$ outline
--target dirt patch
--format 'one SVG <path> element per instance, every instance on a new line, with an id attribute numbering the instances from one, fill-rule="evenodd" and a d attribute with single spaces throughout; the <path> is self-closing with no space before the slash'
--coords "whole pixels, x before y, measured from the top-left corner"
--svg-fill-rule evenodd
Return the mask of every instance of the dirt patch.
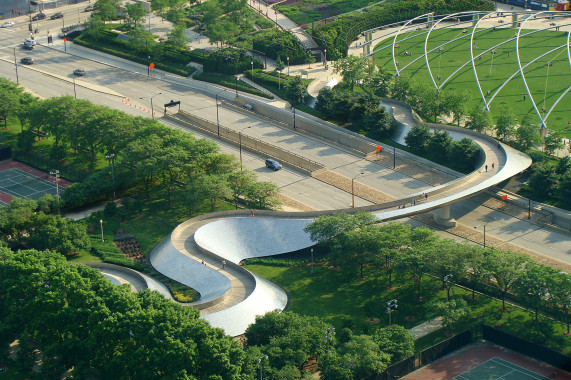
<path id="1" fill-rule="evenodd" d="M 316 209 L 310 207 L 300 202 L 286 196 L 282 194 L 280 194 L 280 199 L 282 203 L 282 207 L 283 211 L 297 212 L 312 211 L 316 211 Z"/>
<path id="2" fill-rule="evenodd" d="M 350 193 L 352 192 L 352 181 L 351 179 L 336 173 L 327 169 L 321 169 L 311 173 L 312 177 L 313 177 Z M 354 181 L 354 194 L 359 197 L 374 203 L 382 203 L 390 201 L 396 198 L 361 183 Z"/>

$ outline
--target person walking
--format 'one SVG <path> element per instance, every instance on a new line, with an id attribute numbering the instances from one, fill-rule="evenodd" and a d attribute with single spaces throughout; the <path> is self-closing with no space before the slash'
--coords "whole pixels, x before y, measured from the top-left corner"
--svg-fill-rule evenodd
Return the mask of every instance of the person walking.
<path id="1" fill-rule="evenodd" d="M 492 168 L 493 170 L 494 168 L 494 164 L 493 162 L 491 166 Z"/>
<path id="2" fill-rule="evenodd" d="M 225 269 L 226 261 L 224 260 L 222 260 L 222 269 Z"/>
<path id="3" fill-rule="evenodd" d="M 251 211 L 251 216 L 254 217 L 255 215 L 255 213 L 253 209 L 249 210 Z"/>
<path id="4" fill-rule="evenodd" d="M 485 168 L 486 173 L 488 169 L 488 165 L 486 163 Z"/>

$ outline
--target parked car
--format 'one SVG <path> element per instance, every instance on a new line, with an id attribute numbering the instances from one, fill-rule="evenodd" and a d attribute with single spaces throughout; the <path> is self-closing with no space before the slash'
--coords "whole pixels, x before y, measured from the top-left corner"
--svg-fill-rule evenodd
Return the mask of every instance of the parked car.
<path id="1" fill-rule="evenodd" d="M 46 14 L 42 13 L 39 13 L 37 14 L 32 17 L 32 21 L 37 21 L 42 20 L 46 18 Z"/>
<path id="2" fill-rule="evenodd" d="M 247 110 L 251 111 L 253 109 L 252 105 L 248 104 L 241 104 L 243 105 L 239 106 Z"/>
<path id="3" fill-rule="evenodd" d="M 73 71 L 74 74 L 78 76 L 84 76 L 86 75 L 86 71 L 84 69 L 78 68 Z"/>
<path id="4" fill-rule="evenodd" d="M 3 28 L 12 27 L 16 24 L 15 23 L 11 21 L 6 21 L 8 22 L 4 22 L 1 26 Z"/>
<path id="5" fill-rule="evenodd" d="M 86 12 L 90 12 L 94 10 L 94 5 L 90 5 L 86 7 L 84 11 Z"/>
<path id="6" fill-rule="evenodd" d="M 21 59 L 21 63 L 23 64 L 30 65 L 34 63 L 35 62 L 33 58 L 29 57 L 25 57 Z"/>
<path id="7" fill-rule="evenodd" d="M 283 167 L 282 166 L 279 162 L 275 161 L 277 160 L 269 159 L 270 158 L 266 159 L 265 164 L 266 167 L 271 169 L 275 171 L 279 170 Z"/>
<path id="8" fill-rule="evenodd" d="M 50 17 L 52 20 L 62 18 L 64 17 L 63 13 L 59 12 L 58 12 L 54 14 Z"/>
<path id="9" fill-rule="evenodd" d="M 32 46 L 36 45 L 36 41 L 33 39 L 26 39 L 24 42 L 24 46 L 26 46 L 27 45 Z"/>

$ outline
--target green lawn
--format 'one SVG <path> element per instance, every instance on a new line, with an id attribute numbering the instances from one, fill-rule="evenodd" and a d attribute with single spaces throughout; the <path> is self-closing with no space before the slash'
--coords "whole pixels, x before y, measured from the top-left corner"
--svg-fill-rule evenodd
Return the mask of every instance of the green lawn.
<path id="1" fill-rule="evenodd" d="M 564 46 L 531 64 L 524 71 L 531 92 L 540 111 L 544 105 L 548 111 L 561 93 L 571 85 L 569 74 L 569 64 Z M 437 49 L 428 55 L 429 62 L 435 81 L 439 75 L 442 82 L 459 67 L 470 59 L 470 30 L 465 34 L 462 29 L 440 29 L 432 32 L 427 47 L 429 51 L 457 37 L 462 38 L 443 47 L 442 53 Z M 486 53 L 475 64 L 484 95 L 489 91 L 493 94 L 506 79 L 518 70 L 517 60 L 515 51 L 516 43 L 512 41 L 496 48 L 496 54 Z M 403 67 L 424 53 L 424 43 L 426 34 L 416 31 L 399 35 L 398 41 L 397 58 L 402 75 L 411 76 L 414 80 L 432 83 L 426 67 L 425 58 L 420 59 L 408 67 Z M 512 108 L 520 121 L 528 114 L 537 125 L 538 118 L 527 96 L 523 99 L 526 92 L 521 76 L 517 75 L 501 90 L 490 106 L 492 113 L 496 114 L 502 104 Z M 555 48 L 566 44 L 566 32 L 542 31 L 520 38 L 520 55 L 523 66 L 538 56 Z M 473 99 L 471 104 L 483 104 L 474 76 L 471 64 L 468 64 L 443 86 L 444 91 L 464 89 L 469 91 Z M 571 93 L 567 93 L 553 111 L 547 120 L 548 129 L 559 130 L 565 137 L 571 137 L 571 129 L 567 124 L 571 119 Z M 476 56 L 491 47 L 514 36 L 515 29 L 499 29 L 476 32 L 474 39 Z M 387 48 L 375 54 L 375 65 L 394 72 L 394 67 L 390 53 L 391 49 Z M 382 41 L 375 46 L 375 50 L 392 43 L 393 37 Z M 413 53 L 409 56 L 405 56 L 405 51 Z M 547 66 L 548 61 L 552 61 L 552 67 Z"/>
<path id="2" fill-rule="evenodd" d="M 282 267 L 263 265 L 245 265 L 245 268 L 277 284 L 287 291 L 289 299 L 287 310 L 306 315 L 317 316 L 338 328 L 354 327 L 357 332 L 369 332 L 373 326 L 388 326 L 388 318 L 386 312 L 386 301 L 397 298 L 399 307 L 392 314 L 392 322 L 410 328 L 435 317 L 430 305 L 433 301 L 445 300 L 446 294 L 441 282 L 426 275 L 421 293 L 424 299 L 420 302 L 415 299 L 415 292 L 405 275 L 398 273 L 394 274 L 394 289 L 387 289 L 387 281 L 385 277 L 366 271 L 364 278 L 359 278 L 357 272 L 351 268 L 343 270 L 321 266 L 316 267 L 313 276 L 308 266 L 292 267 Z M 481 295 L 474 301 L 469 300 L 471 292 L 455 287 L 453 292 L 456 297 L 462 296 L 467 300 L 471 310 L 470 316 L 454 329 L 460 331 L 471 325 L 485 323 L 492 326 L 499 326 L 504 330 L 518 335 L 526 339 L 538 341 L 567 354 L 571 354 L 571 337 L 564 334 L 564 325 L 556 323 L 535 324 L 530 313 L 512 306 L 507 312 L 501 312 L 501 302 Z M 417 349 L 426 348 L 446 338 L 444 328 L 417 341 Z M 545 325 L 554 330 L 547 339 L 534 330 Z"/>

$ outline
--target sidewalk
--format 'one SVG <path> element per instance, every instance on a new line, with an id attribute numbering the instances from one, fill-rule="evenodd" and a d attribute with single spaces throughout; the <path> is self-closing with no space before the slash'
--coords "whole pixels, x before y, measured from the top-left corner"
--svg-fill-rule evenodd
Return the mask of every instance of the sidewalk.
<path id="1" fill-rule="evenodd" d="M 413 335 L 416 340 L 442 328 L 442 317 L 438 317 L 428 321 L 414 327 L 408 330 L 409 333 Z"/>

